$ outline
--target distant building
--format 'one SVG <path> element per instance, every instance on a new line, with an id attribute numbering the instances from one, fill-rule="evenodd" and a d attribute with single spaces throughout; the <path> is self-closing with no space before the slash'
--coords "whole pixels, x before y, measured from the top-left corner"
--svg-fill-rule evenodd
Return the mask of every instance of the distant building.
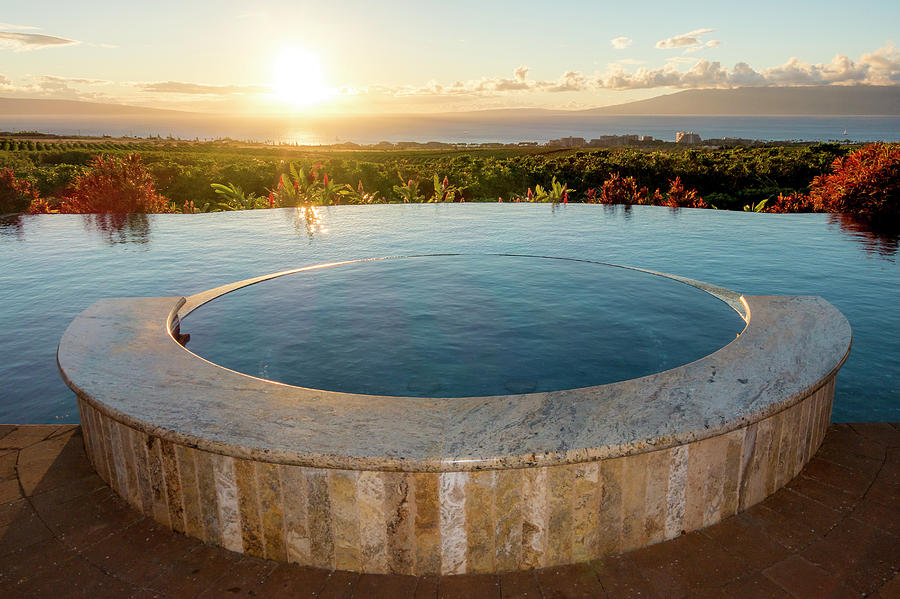
<path id="1" fill-rule="evenodd" d="M 586 146 L 586 139 L 579 137 L 567 137 L 548 141 L 546 145 L 552 147 L 561 147 L 565 148 L 582 147 Z"/>
<path id="2" fill-rule="evenodd" d="M 518 142 L 517 146 L 522 147 L 534 147 L 538 146 L 538 142 L 532 142 Z"/>
<path id="3" fill-rule="evenodd" d="M 683 144 L 697 144 L 701 143 L 701 137 L 693 131 L 688 132 L 680 131 L 676 135 L 676 143 Z"/>
<path id="4" fill-rule="evenodd" d="M 640 135 L 640 141 L 643 142 L 650 142 L 654 141 L 654 140 L 653 136 L 646 135 L 642 135 L 641 137 Z"/>

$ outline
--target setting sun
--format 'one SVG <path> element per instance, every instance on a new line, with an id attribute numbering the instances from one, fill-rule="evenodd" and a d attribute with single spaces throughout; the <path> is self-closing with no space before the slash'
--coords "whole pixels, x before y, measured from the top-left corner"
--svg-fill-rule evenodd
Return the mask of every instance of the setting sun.
<path id="1" fill-rule="evenodd" d="M 313 54 L 303 50 L 293 48 L 284 50 L 278 56 L 273 64 L 272 79 L 272 87 L 276 98 L 282 102 L 298 107 L 307 106 L 321 102 L 329 96 L 329 90 L 323 83 L 321 66 L 317 57 Z"/>

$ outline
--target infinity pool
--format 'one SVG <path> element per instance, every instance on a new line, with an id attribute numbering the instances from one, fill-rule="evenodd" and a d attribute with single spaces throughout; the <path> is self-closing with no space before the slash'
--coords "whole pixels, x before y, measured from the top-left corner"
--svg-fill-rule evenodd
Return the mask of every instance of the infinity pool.
<path id="1" fill-rule="evenodd" d="M 638 266 L 712 282 L 748 294 L 810 294 L 824 297 L 846 315 L 854 329 L 853 350 L 838 378 L 833 417 L 837 421 L 899 421 L 900 412 L 900 269 L 896 256 L 896 237 L 880 237 L 826 215 L 773 215 L 654 207 L 612 208 L 595 205 L 466 204 L 336 207 L 320 210 L 317 217 L 309 219 L 291 209 L 197 215 L 160 215 L 124 220 L 55 215 L 21 217 L 0 222 L 0 312 L 3 318 L 0 352 L 3 387 L 0 393 L 0 422 L 77 422 L 76 401 L 57 373 L 55 353 L 61 335 L 73 318 L 96 300 L 105 297 L 187 295 L 252 276 L 314 264 L 365 257 L 433 253 L 516 253 L 578 258 Z M 664 292 L 696 292 L 666 280 Z M 203 334 L 189 330 L 196 335 L 188 347 L 195 350 Z M 730 310 L 712 299 L 707 308 Z M 732 338 L 738 328 L 731 324 L 724 336 Z M 410 378 L 399 382 L 409 395 Z M 422 389 L 435 383 L 411 381 Z M 720 337 L 712 345 L 717 347 L 728 341 Z M 680 309 L 676 301 L 665 306 Z"/>
<path id="2" fill-rule="evenodd" d="M 603 264 L 528 256 L 444 255 L 358 262 L 301 272 L 242 288 L 203 305 L 182 321 L 181 332 L 192 335 L 187 348 L 215 363 L 251 375 L 298 386 L 360 394 L 429 397 L 455 397 L 530 393 L 592 386 L 647 375 L 700 359 L 732 341 L 746 324 L 734 309 L 710 294 L 668 278 Z"/>

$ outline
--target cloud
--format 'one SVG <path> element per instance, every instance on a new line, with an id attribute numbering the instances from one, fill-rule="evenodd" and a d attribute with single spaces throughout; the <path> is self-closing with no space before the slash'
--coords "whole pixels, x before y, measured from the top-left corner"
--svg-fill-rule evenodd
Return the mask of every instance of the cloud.
<path id="1" fill-rule="evenodd" d="M 630 37 L 620 36 L 610 40 L 611 45 L 616 49 L 619 50 L 625 49 L 632 45 L 633 41 Z"/>
<path id="2" fill-rule="evenodd" d="M 0 89 L 5 94 L 9 94 L 20 97 L 47 97 L 65 99 L 95 99 L 99 94 L 80 89 L 76 86 L 86 86 L 108 84 L 112 82 L 97 79 L 75 78 L 52 76 L 38 76 L 30 75 L 17 82 L 13 81 L 7 77 L 0 75 Z"/>
<path id="3" fill-rule="evenodd" d="M 557 79 L 538 81 L 528 79 L 529 67 L 521 66 L 514 69 L 512 78 L 502 77 L 486 77 L 465 81 L 458 81 L 444 86 L 433 79 L 422 86 L 371 86 L 363 90 L 353 87 L 341 88 L 340 92 L 346 96 L 346 90 L 352 90 L 356 94 L 364 93 L 405 97 L 410 96 L 486 96 L 512 92 L 532 92 L 536 91 L 551 92 L 583 91 L 592 87 L 591 81 L 579 71 L 566 71 Z"/>
<path id="4" fill-rule="evenodd" d="M 267 93 L 271 91 L 269 87 L 256 85 L 219 85 L 168 81 L 162 82 L 138 83 L 134 84 L 139 90 L 144 92 L 222 96 Z"/>
<path id="5" fill-rule="evenodd" d="M 703 43 L 699 36 L 715 31 L 713 29 L 706 28 L 702 29 L 698 29 L 682 34 L 658 41 L 655 47 L 659 49 L 670 49 L 698 45 Z"/>
<path id="6" fill-rule="evenodd" d="M 6 32 L 0 32 L 0 48 L 4 48 L 11 49 L 18 52 L 40 49 L 50 47 L 72 45 L 81 43 L 77 41 L 60 37 L 41 34 Z"/>
<path id="7" fill-rule="evenodd" d="M 620 65 L 611 65 L 609 72 L 597 81 L 599 87 L 610 89 L 641 89 L 657 87 L 690 88 L 729 88 L 747 86 L 767 86 L 771 87 L 817 85 L 900 85 L 900 53 L 891 43 L 871 53 L 863 54 L 857 62 L 844 55 L 837 55 L 828 63 L 812 64 L 793 57 L 781 65 L 757 71 L 745 62 L 739 62 L 730 71 L 717 61 L 698 60 L 686 71 L 679 71 L 675 63 L 684 61 L 687 57 L 677 57 L 666 66 L 656 69 L 639 68 L 634 73 L 625 73 Z"/>
<path id="8" fill-rule="evenodd" d="M 720 46 L 721 42 L 718 40 L 710 40 L 703 44 L 691 47 L 685 49 L 684 53 L 687 54 L 696 52 L 706 48 L 711 48 Z"/>
<path id="9" fill-rule="evenodd" d="M 44 82 L 53 84 L 54 83 L 76 84 L 83 85 L 90 85 L 107 84 L 111 81 L 97 79 L 75 78 L 52 76 L 40 76 L 39 79 Z"/>
<path id="10" fill-rule="evenodd" d="M 38 27 L 22 25 L 18 25 L 0 22 L 0 30 L 38 30 Z"/>
<path id="11" fill-rule="evenodd" d="M 812 64 L 793 57 L 780 66 L 757 70 L 745 62 L 739 62 L 730 69 L 718 62 L 681 55 L 668 58 L 664 66 L 656 68 L 639 67 L 633 71 L 627 71 L 625 66 L 639 61 L 622 60 L 609 64 L 606 72 L 589 75 L 573 70 L 566 71 L 558 79 L 544 80 L 530 80 L 527 66 L 515 68 L 512 77 L 486 77 L 444 85 L 434 80 L 422 86 L 373 86 L 361 89 L 352 88 L 356 95 L 419 96 L 438 97 L 461 96 L 497 96 L 512 93 L 528 93 L 545 92 L 552 93 L 577 92 L 602 89 L 621 90 L 664 88 L 686 89 L 693 88 L 726 88 L 754 86 L 851 85 L 857 84 L 880 85 L 900 85 L 900 52 L 890 43 L 884 47 L 862 55 L 857 62 L 844 55 L 838 55 L 828 63 Z M 698 47 L 715 47 L 719 43 L 712 40 Z"/>

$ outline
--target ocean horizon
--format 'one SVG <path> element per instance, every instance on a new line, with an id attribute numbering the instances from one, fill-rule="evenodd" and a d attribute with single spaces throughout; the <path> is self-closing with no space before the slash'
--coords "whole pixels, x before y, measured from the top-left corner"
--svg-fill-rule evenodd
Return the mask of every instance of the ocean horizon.
<path id="1" fill-rule="evenodd" d="M 847 142 L 900 141 L 900 116 L 651 116 L 560 114 L 519 116 L 509 113 L 494 114 L 487 112 L 443 115 L 404 115 L 300 118 L 294 117 L 227 117 L 216 115 L 192 115 L 187 117 L 107 116 L 0 116 L 0 130 L 9 132 L 30 131 L 62 135 L 129 137 L 166 137 L 205 141 L 225 138 L 262 143 L 317 145 L 351 142 L 364 145 L 382 142 L 510 143 L 527 142 L 545 143 L 552 139 L 571 136 L 589 139 L 607 135 L 636 134 L 674 142 L 677 131 L 694 131 L 707 141 L 727 137 L 771 141 Z"/>

